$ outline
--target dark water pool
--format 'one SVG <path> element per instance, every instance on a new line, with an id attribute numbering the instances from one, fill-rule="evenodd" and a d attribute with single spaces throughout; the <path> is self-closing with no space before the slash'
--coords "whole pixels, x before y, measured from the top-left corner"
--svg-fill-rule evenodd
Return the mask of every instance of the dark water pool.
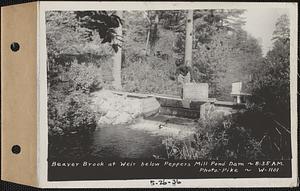
<path id="1" fill-rule="evenodd" d="M 152 158 L 153 155 L 165 155 L 165 147 L 161 144 L 164 137 L 150 134 L 146 132 L 140 130 L 136 130 L 124 127 L 114 127 L 112 128 L 106 128 L 100 129 L 96 131 L 93 137 L 93 143 L 92 148 L 93 150 L 92 155 L 102 157 L 106 157 L 129 158 Z"/>
<path id="2" fill-rule="evenodd" d="M 119 159 L 123 158 L 142 159 L 149 159 L 154 158 L 153 155 L 162 157 L 166 157 L 165 147 L 161 141 L 167 137 L 152 134 L 148 132 L 141 130 L 131 129 L 125 126 L 117 126 L 113 127 L 109 127 L 96 129 L 96 131 L 89 135 L 76 135 L 58 138 L 50 141 L 54 144 L 49 145 L 49 158 L 80 159 L 92 158 Z"/>

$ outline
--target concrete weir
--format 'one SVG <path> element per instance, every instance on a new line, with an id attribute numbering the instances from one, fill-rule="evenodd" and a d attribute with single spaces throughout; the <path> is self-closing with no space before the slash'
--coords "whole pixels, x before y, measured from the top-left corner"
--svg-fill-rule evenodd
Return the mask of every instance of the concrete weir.
<path id="1" fill-rule="evenodd" d="M 194 101 L 188 100 L 184 100 L 180 98 L 160 97 L 156 97 L 161 106 L 160 108 L 160 112 L 161 114 L 175 116 L 188 118 L 195 119 L 199 119 L 200 117 L 200 111 L 201 105 L 202 105 L 208 102 L 212 102 L 213 100 Z"/>
<path id="2" fill-rule="evenodd" d="M 167 115 L 186 118 L 193 119 L 199 119 L 206 109 L 208 105 L 213 106 L 215 110 L 221 111 L 227 113 L 234 112 L 235 110 L 244 107 L 240 104 L 237 104 L 234 102 L 218 101 L 214 98 L 207 98 L 199 100 L 195 100 L 183 99 L 178 96 L 174 96 L 155 94 L 144 94 L 136 93 L 120 92 L 114 91 L 113 93 L 120 95 L 125 95 L 128 97 L 136 98 L 145 100 L 144 104 L 142 104 L 143 110 L 147 111 L 146 117 L 152 114 L 157 113 L 157 104 L 152 104 L 154 103 L 153 98 L 157 100 L 160 106 L 158 112 L 163 115 Z M 154 108 L 153 112 L 150 111 Z"/>
<path id="3" fill-rule="evenodd" d="M 205 111 L 208 107 L 209 106 L 213 106 L 214 110 L 221 111 L 225 113 L 230 113 L 236 111 L 236 110 L 244 107 L 244 105 L 238 104 L 234 102 L 224 101 L 217 101 L 216 99 L 212 98 L 207 99 L 203 100 L 194 101 L 190 100 L 186 100 L 178 98 L 160 97 L 156 97 L 161 106 L 160 109 L 160 114 L 167 115 L 182 117 L 193 119 L 198 119 L 207 111 Z"/>

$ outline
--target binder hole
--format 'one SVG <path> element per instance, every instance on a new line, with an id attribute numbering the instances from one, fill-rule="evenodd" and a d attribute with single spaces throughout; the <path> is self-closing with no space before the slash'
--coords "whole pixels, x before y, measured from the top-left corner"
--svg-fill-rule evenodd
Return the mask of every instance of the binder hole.
<path id="1" fill-rule="evenodd" d="M 19 154 L 21 151 L 21 147 L 18 145 L 14 145 L 11 150 L 12 150 L 12 153 L 17 154 Z"/>
<path id="2" fill-rule="evenodd" d="M 14 42 L 10 45 L 12 46 L 10 47 L 12 51 L 16 52 L 20 49 L 20 45 L 16 42 Z"/>

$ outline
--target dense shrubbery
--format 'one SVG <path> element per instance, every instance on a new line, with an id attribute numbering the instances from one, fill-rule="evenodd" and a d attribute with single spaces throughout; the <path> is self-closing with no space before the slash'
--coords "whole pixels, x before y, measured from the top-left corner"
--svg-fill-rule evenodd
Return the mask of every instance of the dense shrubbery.
<path id="1" fill-rule="evenodd" d="M 239 114 L 224 117 L 221 113 L 212 113 L 206 118 L 202 119 L 199 123 L 199 127 L 198 131 L 194 135 L 192 139 L 184 142 L 180 142 L 172 139 L 168 139 L 164 141 L 167 149 L 169 158 L 182 159 L 222 159 L 226 160 L 230 159 L 247 160 L 263 158 L 264 156 L 262 150 L 261 145 L 259 141 L 255 139 L 251 133 L 251 129 L 245 127 L 239 120 Z"/>
<path id="2" fill-rule="evenodd" d="M 70 64 L 71 65 L 66 72 L 60 74 L 61 82 L 57 84 L 51 84 L 49 91 L 48 104 L 48 112 L 49 135 L 60 135 L 72 133 L 85 132 L 90 132 L 94 130 L 96 126 L 96 122 L 95 115 L 90 106 L 90 102 L 89 93 L 94 90 L 101 88 L 102 82 L 102 78 L 100 74 L 100 69 L 92 64 L 79 64 L 75 61 Z"/>
<path id="3" fill-rule="evenodd" d="M 49 136 L 74 134 L 77 133 L 87 133 L 93 131 L 96 126 L 95 114 L 90 107 L 90 98 L 89 94 L 93 91 L 109 86 L 108 80 L 105 74 L 110 72 L 110 68 L 107 64 L 114 53 L 118 42 L 114 29 L 120 25 L 120 18 L 111 12 L 101 11 L 76 11 L 48 11 L 46 14 L 46 22 L 47 55 L 48 103 L 48 112 Z"/>
<path id="4" fill-rule="evenodd" d="M 60 135 L 78 133 L 83 133 L 92 132 L 96 127 L 96 121 L 94 112 L 90 109 L 89 100 L 88 96 L 80 91 L 73 91 L 71 94 L 67 95 L 64 99 L 60 101 L 56 101 L 53 94 L 49 99 L 48 105 L 49 109 L 48 114 L 49 116 L 48 121 L 49 131 L 49 135 Z"/>
<path id="5" fill-rule="evenodd" d="M 101 88 L 103 82 L 102 78 L 103 80 L 101 69 L 91 63 L 87 63 L 78 64 L 76 61 L 72 63 L 67 73 L 66 74 L 67 79 L 70 81 L 70 91 L 75 90 L 80 90 L 85 93 L 89 93 L 97 89 Z"/>
<path id="6" fill-rule="evenodd" d="M 275 30 L 273 34 L 274 38 L 274 46 L 267 54 L 264 60 L 263 64 L 257 66 L 253 71 L 253 79 L 251 83 L 251 87 L 253 95 L 252 100 L 256 108 L 263 112 L 273 116 L 272 117 L 278 120 L 285 125 L 288 130 L 290 127 L 290 45 L 289 20 L 287 15 L 283 15 L 278 19 Z"/>
<path id="7" fill-rule="evenodd" d="M 150 93 L 168 94 L 173 95 L 180 95 L 180 87 L 178 83 L 170 79 L 171 74 L 170 70 L 170 66 L 168 66 L 166 62 L 161 63 L 156 61 L 163 61 L 159 59 L 151 59 L 153 60 L 148 59 L 147 61 L 135 62 L 130 64 L 130 66 L 123 69 L 123 79 L 122 77 L 123 84 L 123 88 L 127 91 L 131 92 Z"/>
<path id="8" fill-rule="evenodd" d="M 148 17 L 151 22 L 155 16 L 155 10 L 147 14 L 142 11 L 134 11 L 132 12 L 125 12 L 124 16 L 126 19 L 123 26 L 124 30 L 124 39 L 122 69 L 122 76 L 123 90 L 131 92 L 150 93 L 154 93 L 176 95 L 180 95 L 180 85 L 175 80 L 176 65 L 175 64 L 173 48 L 173 42 L 175 37 L 173 32 L 159 27 L 160 34 L 153 40 L 151 37 L 147 45 L 147 32 L 153 33 L 150 27 L 151 23 L 144 17 Z M 160 41 L 156 41 L 158 37 Z"/>

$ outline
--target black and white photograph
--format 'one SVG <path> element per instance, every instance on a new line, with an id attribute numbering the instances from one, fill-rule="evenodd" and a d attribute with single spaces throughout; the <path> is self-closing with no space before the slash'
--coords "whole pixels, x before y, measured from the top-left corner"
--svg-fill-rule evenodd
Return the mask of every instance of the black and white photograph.
<path id="1" fill-rule="evenodd" d="M 128 179 L 149 179 L 168 178 L 180 184 L 179 178 L 270 178 L 274 177 L 287 178 L 292 176 L 291 164 L 292 154 L 291 139 L 290 56 L 290 17 L 288 9 L 280 8 L 251 9 L 246 6 L 242 8 L 185 9 L 107 10 L 98 9 L 90 10 L 45 10 L 46 38 L 48 151 L 48 181 Z M 151 184 L 157 184 L 154 180 Z"/>

